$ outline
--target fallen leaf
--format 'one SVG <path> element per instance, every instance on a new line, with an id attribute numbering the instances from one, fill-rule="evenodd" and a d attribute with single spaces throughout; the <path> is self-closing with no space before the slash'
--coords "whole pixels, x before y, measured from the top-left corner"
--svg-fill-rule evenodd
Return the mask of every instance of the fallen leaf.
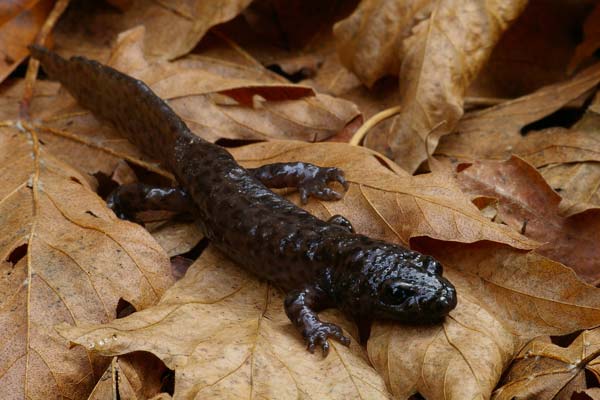
<path id="1" fill-rule="evenodd" d="M 14 69 L 16 69 L 20 64 L 29 54 L 27 47 L 35 38 L 51 10 L 54 2 L 51 0 L 28 1 L 23 0 L 11 2 L 6 5 L 7 9 L 0 10 L 0 49 L 2 49 L 2 57 L 0 57 L 0 82 L 4 81 Z"/>
<path id="2" fill-rule="evenodd" d="M 585 284 L 576 277 L 572 270 L 532 252 L 527 253 L 492 243 L 462 244 L 445 243 L 428 240 L 420 243 L 419 248 L 433 255 L 443 263 L 446 275 L 456 285 L 459 303 L 442 325 L 413 327 L 383 322 L 375 322 L 368 344 L 369 356 L 375 367 L 385 378 L 389 388 L 396 397 L 405 398 L 417 392 L 429 399 L 487 399 L 513 357 L 527 341 L 537 336 L 566 334 L 585 326 L 589 328 L 596 326 L 600 320 L 600 292 L 595 288 Z"/>
<path id="3" fill-rule="evenodd" d="M 195 0 L 155 1 L 133 0 L 124 12 L 108 7 L 98 2 L 76 5 L 67 13 L 67 21 L 56 30 L 56 38 L 61 47 L 69 49 L 81 49 L 80 55 L 96 56 L 105 62 L 101 55 L 105 53 L 106 45 L 120 33 L 141 25 L 147 32 L 142 45 L 144 55 L 150 59 L 172 60 L 190 52 L 211 27 L 234 18 L 249 4 L 251 0 L 216 0 L 211 1 Z"/>
<path id="4" fill-rule="evenodd" d="M 6 339 L 0 359 L 0 398 L 41 398 L 61 396 L 68 398 L 82 398 L 87 395 L 106 366 L 106 360 L 94 356 L 82 348 L 70 350 L 53 328 L 56 323 L 67 321 L 76 324 L 86 321 L 100 323 L 116 318 L 119 299 L 124 299 L 140 310 L 155 303 L 173 281 L 167 256 L 146 231 L 135 225 L 118 220 L 99 197 L 92 191 L 80 173 L 57 159 L 40 143 L 37 132 L 24 122 L 21 129 L 5 124 L 0 129 L 0 166 L 2 186 L 0 190 L 0 255 L 0 329 Z"/>
<path id="5" fill-rule="evenodd" d="M 108 326 L 63 327 L 61 332 L 78 343 L 95 348 L 105 354 L 119 354 L 135 350 L 153 351 L 187 383 L 179 389 L 182 397 L 187 397 L 187 387 L 209 391 L 217 397 L 233 392 L 235 396 L 245 396 L 249 390 L 247 373 L 248 347 L 255 343 L 260 352 L 249 359 L 258 359 L 270 375 L 279 377 L 282 361 L 295 377 L 296 368 L 311 369 L 302 365 L 312 359 L 301 348 L 299 337 L 284 315 L 277 300 L 277 318 L 263 308 L 276 293 L 248 277 L 248 283 L 235 284 L 237 274 L 229 262 L 210 253 L 210 269 L 204 265 L 208 256 L 205 251 L 195 266 L 191 266 L 184 278 L 185 286 L 174 286 L 171 293 L 163 301 L 165 305 L 146 313 L 139 313 Z M 236 158 L 249 167 L 271 162 L 299 160 L 337 166 L 345 170 L 351 188 L 343 200 L 335 202 L 310 201 L 307 206 L 310 211 L 324 219 L 336 214 L 347 216 L 359 232 L 398 243 L 407 243 L 415 236 L 428 236 L 468 242 L 503 241 L 517 247 L 528 248 L 534 244 L 506 227 L 486 220 L 447 176 L 426 175 L 413 177 L 398 170 L 400 176 L 382 166 L 377 159 L 377 155 L 367 149 L 336 143 L 311 144 L 296 142 L 267 142 L 233 149 Z M 503 368 L 509 361 L 517 341 L 514 334 L 499 330 L 496 334 L 504 338 L 500 345 L 501 355 L 481 354 L 494 362 L 495 368 L 482 370 L 488 378 L 487 392 L 491 392 Z M 284 354 L 276 353 L 279 360 L 264 360 L 263 340 L 257 343 L 255 337 L 270 329 L 273 320 L 285 328 L 284 336 L 271 337 L 269 346 L 291 349 Z M 574 299 L 573 310 L 582 314 L 570 323 L 561 325 L 563 330 L 589 322 L 590 317 L 583 305 L 587 300 Z M 514 277 L 518 259 L 505 247 L 503 252 L 495 249 L 499 262 L 506 262 L 513 272 L 506 277 Z M 198 334 L 204 338 L 202 347 L 192 356 L 187 348 L 200 340 Z M 460 286 L 465 294 L 481 280 L 471 276 L 472 281 Z M 402 376 L 401 371 L 380 369 L 382 376 Z M 578 289 L 585 286 L 573 278 L 563 281 Z M 218 294 L 219 300 L 234 292 L 223 306 L 210 293 Z M 180 307 L 182 302 L 195 311 L 179 310 L 171 312 L 175 306 Z M 304 379 L 290 386 L 292 390 L 300 385 L 304 389 Z M 165 339 L 163 331 L 176 333 L 171 339 Z M 105 341 L 114 333 L 118 335 L 117 341 Z M 196 296 L 210 296 L 199 304 Z M 202 308 L 206 304 L 226 311 Z M 344 372 L 353 363 L 344 361 Z M 203 279 L 210 290 L 198 285 Z M 264 383 L 255 375 L 252 382 Z M 521 312 L 528 317 L 527 310 L 517 310 L 512 313 Z M 232 314 L 242 303 L 245 308 Z M 321 376 L 334 374 L 320 370 Z M 360 390 L 340 385 L 344 390 Z M 233 285 L 227 291 L 220 285 Z M 190 328 L 183 328 L 179 323 L 189 324 Z M 496 322 L 496 330 L 505 322 Z M 294 194 L 291 198 L 298 203 L 298 196 Z M 452 279 L 461 275 L 450 272 Z M 187 329 L 193 329 L 200 333 L 190 333 Z M 490 319 L 497 318 L 490 310 Z M 202 319 L 202 324 L 197 323 L 194 318 Z M 345 354 L 341 348 L 336 356 Z M 208 393 L 202 392 L 202 397 L 209 397 Z M 247 315 L 249 307 L 254 314 Z M 240 354 L 233 349 L 245 350 Z M 266 315 L 263 320 L 256 315 Z M 287 366 L 293 360 L 294 367 Z M 399 389 L 391 385 L 393 392 Z M 234 300 L 243 295 L 243 300 Z M 484 256 L 494 258 L 489 253 Z"/>
<path id="6" fill-rule="evenodd" d="M 260 65 L 242 65 L 200 55 L 195 55 L 173 62 L 160 62 L 149 64 L 141 52 L 143 29 L 137 29 L 122 35 L 113 52 L 111 61 L 115 67 L 144 81 L 160 96 L 166 99 L 192 130 L 207 140 L 230 139 L 260 140 L 278 138 L 301 139 L 311 141 L 325 139 L 335 134 L 360 115 L 356 106 L 349 102 L 325 95 L 307 96 L 314 93 L 311 88 L 287 83 L 283 84 Z M 31 114 L 36 116 L 45 142 L 55 154 L 78 154 L 75 158 L 69 156 L 69 161 L 82 170 L 92 174 L 99 171 L 111 176 L 121 157 L 160 173 L 149 161 L 140 162 L 142 152 L 131 145 L 104 122 L 96 120 L 88 111 L 83 111 L 66 92 L 61 91 L 54 99 L 34 97 L 31 104 Z M 237 104 L 234 100 L 225 103 L 223 98 L 248 99 L 259 95 L 267 100 L 255 107 Z M 7 117 L 17 118 L 15 104 L 6 103 L 13 113 L 5 112 Z M 43 106 L 36 104 L 39 99 Z"/>
<path id="7" fill-rule="evenodd" d="M 171 221 L 164 221 L 154 224 L 146 225 L 147 229 L 170 257 L 172 257 L 186 253 L 194 248 L 200 241 L 204 237 L 196 223 L 190 223 Z"/>
<path id="8" fill-rule="evenodd" d="M 595 50 L 600 49 L 600 29 L 598 26 L 598 21 L 600 21 L 600 6 L 596 6 L 592 12 L 590 13 L 585 22 L 583 28 L 583 33 L 584 37 L 582 42 L 578 45 L 572 58 L 568 66 L 568 71 L 572 72 L 584 61 L 592 56 Z"/>
<path id="9" fill-rule="evenodd" d="M 568 347 L 561 347 L 552 343 L 546 338 L 536 339 L 529 343 L 519 352 L 493 396 L 493 400 L 507 400 L 517 398 L 533 398 L 541 400 L 550 399 L 567 400 L 571 399 L 574 392 L 581 391 L 587 388 L 586 382 L 585 371 L 589 369 L 594 372 L 600 362 L 597 358 L 600 353 L 600 329 L 582 332 Z"/>
<path id="10" fill-rule="evenodd" d="M 521 141 L 528 141 L 527 136 L 523 137 L 520 132 L 522 128 L 554 112 L 570 101 L 580 96 L 596 86 L 600 80 L 600 64 L 595 64 L 567 81 L 544 87 L 529 95 L 482 110 L 469 113 L 463 117 L 456 129 L 455 133 L 445 136 L 441 141 L 436 151 L 436 156 L 442 156 L 457 162 L 468 162 L 479 159 L 506 159 L 512 154 Z"/>
<path id="11" fill-rule="evenodd" d="M 567 199 L 574 204 L 587 204 L 594 207 L 600 207 L 600 163 L 596 162 L 584 162 L 580 163 L 549 165 L 540 169 L 542 176 L 551 187 L 560 194 L 563 199 Z M 570 210 L 563 208 L 562 215 L 568 215 L 573 214 Z"/>
<path id="12" fill-rule="evenodd" d="M 566 217 L 561 214 L 560 206 L 561 198 L 546 182 L 537 170 L 518 157 L 514 156 L 506 161 L 477 161 L 467 168 L 463 169 L 458 175 L 458 179 L 464 191 L 473 197 L 484 196 L 498 198 L 498 213 L 503 222 L 515 230 L 522 233 L 528 237 L 544 244 L 535 251 L 574 269 L 580 276 L 588 281 L 593 282 L 600 278 L 598 273 L 600 269 L 598 249 L 596 239 L 600 234 L 600 209 L 591 209 L 584 213 Z"/>
<path id="13" fill-rule="evenodd" d="M 549 0 L 551 1 L 529 1 L 519 17 L 502 36 L 492 52 L 489 59 L 467 91 L 467 96 L 494 101 L 510 99 L 526 95 L 546 85 L 566 80 L 573 74 L 566 72 L 566 66 L 573 55 L 574 49 L 578 42 L 578 35 L 572 34 L 579 31 L 594 2 L 588 0 L 573 2 Z"/>
<path id="14" fill-rule="evenodd" d="M 368 364 L 364 351 L 354 341 L 350 348 L 333 342 L 329 356 L 324 360 L 320 354 L 311 355 L 305 349 L 300 336 L 291 325 L 283 311 L 283 298 L 279 292 L 252 277 L 212 250 L 207 250 L 182 279 L 169 289 L 157 306 L 102 326 L 93 325 L 63 326 L 57 329 L 70 340 L 106 355 L 122 354 L 133 351 L 147 351 L 156 355 L 176 373 L 174 397 L 184 399 L 202 398 L 235 399 L 243 397 L 284 398 L 388 398 L 383 381 Z"/>
<path id="15" fill-rule="evenodd" d="M 336 214 L 344 215 L 353 223 L 363 225 L 365 234 L 394 242 L 408 244 L 413 237 L 425 236 L 437 239 L 469 243 L 485 240 L 505 243 L 516 248 L 529 249 L 536 247 L 538 243 L 528 239 L 504 225 L 493 223 L 486 219 L 462 192 L 457 183 L 444 174 L 431 174 L 411 176 L 398 170 L 394 173 L 383 167 L 377 160 L 378 155 L 366 149 L 339 143 L 328 143 L 312 144 L 288 141 L 272 141 L 231 149 L 236 159 L 244 166 L 250 168 L 268 163 L 300 160 L 326 166 L 335 166 L 345 171 L 346 179 L 351 183 L 350 188 L 342 200 L 334 202 L 309 202 L 308 209 L 324 219 Z"/>
<path id="16" fill-rule="evenodd" d="M 425 139 L 432 150 L 436 147 L 440 137 L 452 131 L 463 114 L 463 98 L 466 90 L 484 64 L 501 35 L 524 8 L 526 1 L 518 0 L 492 4 L 473 1 L 466 2 L 446 0 L 436 2 L 420 1 L 404 2 L 396 0 L 373 0 L 362 2 L 355 13 L 335 26 L 334 30 L 340 44 L 340 56 L 343 62 L 365 82 L 370 85 L 378 78 L 392 70 L 400 75 L 400 114 L 394 118 L 391 129 L 387 131 L 374 130 L 370 132 L 364 144 L 390 157 L 409 172 L 414 172 L 427 157 Z M 444 123 L 434 133 L 430 132 L 440 123 Z M 368 73 L 363 72 L 365 65 Z"/>

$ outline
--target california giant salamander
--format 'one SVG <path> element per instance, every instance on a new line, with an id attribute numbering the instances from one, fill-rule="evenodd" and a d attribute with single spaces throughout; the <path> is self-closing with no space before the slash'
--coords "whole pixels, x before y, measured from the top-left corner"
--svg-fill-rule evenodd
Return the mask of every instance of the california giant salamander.
<path id="1" fill-rule="evenodd" d="M 267 188 L 297 187 L 304 203 L 309 196 L 327 200 L 337 199 L 342 196 L 327 185 L 335 180 L 347 188 L 343 172 L 335 168 L 324 168 L 306 163 L 277 163 L 253 169 L 242 168 L 224 148 L 206 141 L 193 134 L 171 108 L 142 82 L 99 63 L 78 56 L 67 60 L 42 47 L 34 46 L 29 49 L 50 77 L 59 81 L 84 106 L 100 117 L 112 123 L 125 137 L 174 173 L 181 188 L 154 188 L 142 184 L 124 185 L 109 197 L 108 204 L 123 219 L 142 209 L 168 209 L 194 213 L 207 238 L 232 259 L 257 275 L 272 282 L 287 292 L 284 311 L 302 334 L 310 351 L 320 345 L 326 355 L 329 348 L 328 338 L 332 337 L 347 345 L 349 340 L 337 325 L 321 321 L 316 312 L 328 307 L 337 307 L 358 322 L 363 337 L 373 317 L 415 323 L 441 321 L 457 304 L 455 287 L 442 276 L 442 266 L 433 258 L 394 244 L 370 238 L 354 232 L 349 221 L 338 215 L 324 222 Z"/>

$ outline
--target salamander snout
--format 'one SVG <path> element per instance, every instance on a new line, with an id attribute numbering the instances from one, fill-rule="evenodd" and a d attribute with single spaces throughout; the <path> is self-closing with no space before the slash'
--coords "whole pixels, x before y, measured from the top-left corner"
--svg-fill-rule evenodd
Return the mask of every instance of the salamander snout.
<path id="1" fill-rule="evenodd" d="M 385 280 L 382 284 L 379 291 L 379 301 L 375 311 L 378 317 L 388 319 L 417 323 L 439 322 L 452 310 L 456 307 L 457 303 L 456 289 L 447 279 L 440 275 L 418 268 L 403 277 L 396 277 Z"/>

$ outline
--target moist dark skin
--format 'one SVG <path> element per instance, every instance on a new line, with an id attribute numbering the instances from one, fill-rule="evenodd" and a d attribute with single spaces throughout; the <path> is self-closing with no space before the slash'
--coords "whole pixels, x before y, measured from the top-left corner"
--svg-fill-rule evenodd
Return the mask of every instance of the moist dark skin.
<path id="1" fill-rule="evenodd" d="M 48 76 L 61 82 L 78 101 L 97 116 L 112 123 L 119 132 L 174 173 L 180 188 L 156 188 L 141 184 L 123 185 L 108 198 L 108 204 L 120 218 L 130 218 L 139 210 L 164 209 L 194 214 L 207 238 L 218 248 L 242 266 L 283 289 L 287 294 L 284 306 L 287 315 L 303 336 L 311 353 L 319 345 L 326 355 L 329 349 L 328 338 L 334 338 L 348 346 L 349 340 L 337 325 L 321 321 L 316 313 L 325 308 L 336 306 L 358 322 L 363 340 L 373 317 L 411 323 L 432 323 L 441 321 L 457 304 L 455 287 L 442 276 L 442 266 L 433 258 L 398 245 L 370 238 L 354 232 L 349 221 L 338 215 L 325 222 L 268 189 L 270 188 L 297 187 L 305 204 L 309 196 L 325 200 L 337 200 L 342 196 L 327 185 L 335 181 L 347 189 L 343 172 L 336 168 L 325 168 L 302 162 L 269 164 L 255 169 L 242 168 L 225 149 L 195 136 L 169 106 L 140 81 L 94 61 L 79 57 L 66 60 L 42 47 L 34 46 L 30 48 L 33 57 L 39 59 Z"/>

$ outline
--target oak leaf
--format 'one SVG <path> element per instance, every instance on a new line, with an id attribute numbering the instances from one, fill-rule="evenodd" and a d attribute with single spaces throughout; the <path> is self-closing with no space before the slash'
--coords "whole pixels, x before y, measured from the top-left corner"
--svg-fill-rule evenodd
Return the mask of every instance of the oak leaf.
<path id="1" fill-rule="evenodd" d="M 0 398 L 43 398 L 52 394 L 69 398 L 81 398 L 87 394 L 106 365 L 106 361 L 89 354 L 83 349 L 70 350 L 52 327 L 62 321 L 100 323 L 115 319 L 121 298 L 141 310 L 156 302 L 172 282 L 167 256 L 146 231 L 130 223 L 118 220 L 93 191 L 79 172 L 55 158 L 40 141 L 36 129 L 25 123 L 10 126 L 5 121 L 0 130 L 0 173 L 3 184 L 0 190 L 0 255 L 0 328 L 4 339 L 0 360 Z"/>

